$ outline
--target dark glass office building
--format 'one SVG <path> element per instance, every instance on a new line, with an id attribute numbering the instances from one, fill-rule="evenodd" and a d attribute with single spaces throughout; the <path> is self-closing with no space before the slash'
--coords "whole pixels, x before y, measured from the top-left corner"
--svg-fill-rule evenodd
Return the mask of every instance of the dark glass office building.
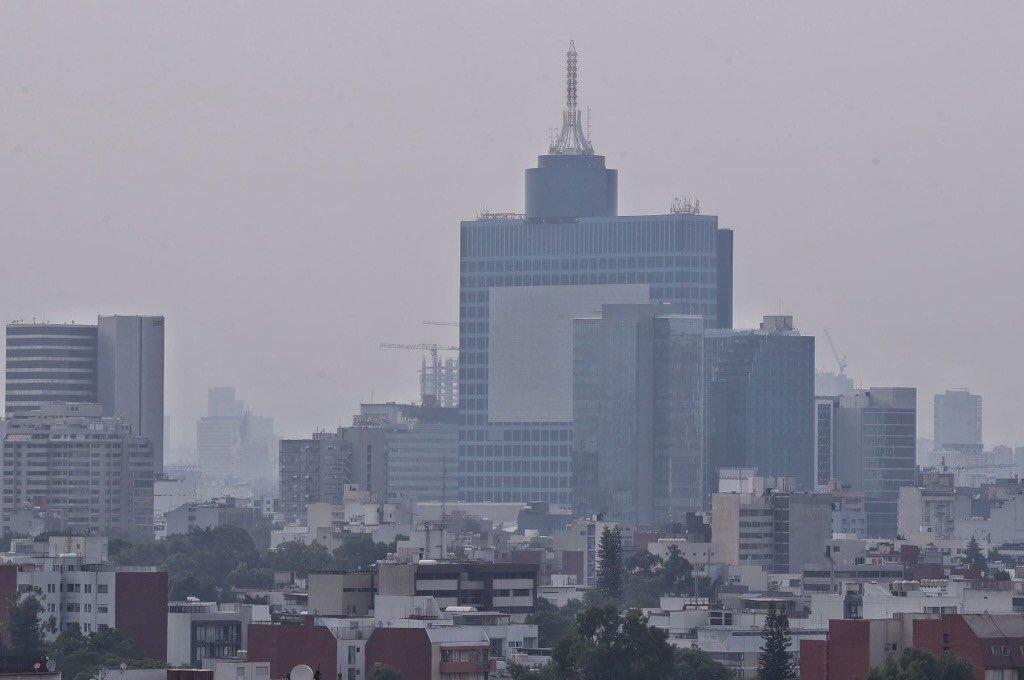
<path id="1" fill-rule="evenodd" d="M 866 496 L 867 534 L 872 537 L 891 538 L 896 536 L 898 528 L 898 503 L 900 486 L 915 486 L 916 426 L 916 389 L 903 387 L 887 388 L 873 387 L 869 389 L 851 390 L 837 398 L 834 413 L 834 475 L 841 482 L 856 490 L 864 491 Z"/>
<path id="2" fill-rule="evenodd" d="M 814 337 L 801 335 L 793 329 L 792 316 L 768 316 L 759 330 L 707 331 L 705 339 L 705 400 L 706 486 L 711 491 L 717 490 L 719 468 L 756 467 L 760 475 L 794 477 L 800 489 L 813 490 L 815 461 L 814 428 Z"/>
<path id="3" fill-rule="evenodd" d="M 647 304 L 631 305 L 605 305 L 599 317 L 574 320 L 574 503 L 579 515 L 604 514 L 604 518 L 648 527 L 667 520 L 685 521 L 686 513 L 703 509 L 703 396 L 702 377 L 703 318 L 681 314 L 680 305 Z"/>
<path id="4" fill-rule="evenodd" d="M 95 325 L 12 323 L 6 327 L 6 413 L 8 417 L 36 409 L 47 403 L 97 402 L 96 370 L 97 362 L 97 329 Z"/>
<path id="5" fill-rule="evenodd" d="M 650 216 L 617 216 L 616 171 L 607 168 L 584 135 L 575 98 L 575 50 L 569 49 L 569 95 L 560 137 L 527 175 L 526 215 L 485 215 L 460 225 L 460 316 L 459 413 L 460 497 L 467 501 L 546 501 L 564 504 L 572 503 L 572 319 L 598 314 L 604 304 L 661 302 L 674 303 L 685 314 L 702 316 L 707 327 L 730 328 L 732 320 L 732 232 L 718 227 L 717 217 L 690 210 Z"/>

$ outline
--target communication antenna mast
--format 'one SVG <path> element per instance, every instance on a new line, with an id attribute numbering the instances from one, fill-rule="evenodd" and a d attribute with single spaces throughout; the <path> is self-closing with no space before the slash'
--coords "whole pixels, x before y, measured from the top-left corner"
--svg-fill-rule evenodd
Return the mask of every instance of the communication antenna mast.
<path id="1" fill-rule="evenodd" d="M 551 154 L 593 154 L 593 149 L 583 128 L 581 112 L 578 105 L 578 54 L 575 47 L 574 41 L 570 41 L 569 50 L 566 55 L 566 107 L 563 113 L 563 123 L 557 139 L 550 147 Z"/>

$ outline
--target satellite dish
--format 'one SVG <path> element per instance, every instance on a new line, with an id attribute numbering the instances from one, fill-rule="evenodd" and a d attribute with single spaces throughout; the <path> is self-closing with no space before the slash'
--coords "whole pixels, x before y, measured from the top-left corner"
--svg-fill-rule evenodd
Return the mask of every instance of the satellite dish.
<path id="1" fill-rule="evenodd" d="M 126 663 L 122 662 L 120 665 L 120 669 L 123 671 L 127 669 L 127 667 Z"/>
<path id="2" fill-rule="evenodd" d="M 294 667 L 293 667 L 290 673 L 290 680 L 314 680 L 314 672 L 308 665 L 300 664 Z"/>

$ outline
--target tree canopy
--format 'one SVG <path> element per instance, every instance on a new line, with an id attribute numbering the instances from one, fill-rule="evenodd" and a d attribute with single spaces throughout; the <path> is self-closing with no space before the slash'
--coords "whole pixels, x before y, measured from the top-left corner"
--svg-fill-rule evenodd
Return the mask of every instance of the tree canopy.
<path id="1" fill-rule="evenodd" d="M 882 667 L 871 668 L 867 676 L 867 680 L 973 680 L 973 670 L 971 665 L 961 657 L 952 652 L 947 651 L 940 658 L 928 651 L 914 648 L 906 648 L 897 661 L 890 657 Z"/>

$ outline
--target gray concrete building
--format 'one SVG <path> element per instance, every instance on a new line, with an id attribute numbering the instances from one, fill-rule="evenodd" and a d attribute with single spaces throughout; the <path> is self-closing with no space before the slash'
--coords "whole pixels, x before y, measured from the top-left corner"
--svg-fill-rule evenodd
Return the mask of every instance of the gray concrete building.
<path id="1" fill-rule="evenodd" d="M 661 521 L 684 519 L 687 512 L 701 511 L 704 501 L 703 472 L 703 318 L 684 314 L 682 304 L 635 304 L 603 305 L 599 316 L 573 320 L 574 499 L 578 515 L 587 516 L 600 512 L 608 519 L 649 526 Z"/>
<path id="2" fill-rule="evenodd" d="M 934 396 L 934 449 L 939 450 L 972 450 L 979 451 L 983 450 L 982 427 L 982 396 L 971 394 L 968 389 L 953 389 Z"/>
<path id="3" fill-rule="evenodd" d="M 6 328 L 5 410 L 7 417 L 32 410 L 49 403 L 96 403 L 97 326 L 91 325 L 32 323 L 11 323 Z"/>
<path id="4" fill-rule="evenodd" d="M 153 498 L 155 463 L 152 445 L 148 439 L 134 434 L 125 417 L 103 417 L 101 407 L 95 404 L 47 404 L 36 410 L 15 414 L 8 422 L 2 450 L 3 479 L 0 523 L 6 530 L 16 510 L 26 504 L 62 515 L 66 528 L 77 531 L 105 534 L 116 531 L 135 531 L 148 535 L 153 533 Z"/>
<path id="5" fill-rule="evenodd" d="M 352 449 L 342 439 L 339 433 L 321 432 L 313 434 L 312 438 L 295 440 L 284 439 L 280 441 L 279 475 L 280 510 L 289 521 L 306 521 L 306 506 L 312 503 L 326 503 L 337 505 L 342 504 L 344 487 L 351 479 Z"/>
<path id="6" fill-rule="evenodd" d="M 155 464 L 157 473 L 163 470 L 164 413 L 164 316 L 99 316 L 98 321 L 97 344 L 97 401 L 103 408 L 106 415 L 122 416 L 131 425 L 133 432 L 149 439 L 153 447 Z"/>
<path id="7" fill-rule="evenodd" d="M 897 534 L 899 489 L 903 486 L 915 486 L 916 392 L 915 388 L 895 387 L 885 388 L 873 387 L 869 389 L 856 389 L 834 399 L 833 475 L 842 483 L 865 493 L 868 535 L 874 537 L 893 537 Z"/>

